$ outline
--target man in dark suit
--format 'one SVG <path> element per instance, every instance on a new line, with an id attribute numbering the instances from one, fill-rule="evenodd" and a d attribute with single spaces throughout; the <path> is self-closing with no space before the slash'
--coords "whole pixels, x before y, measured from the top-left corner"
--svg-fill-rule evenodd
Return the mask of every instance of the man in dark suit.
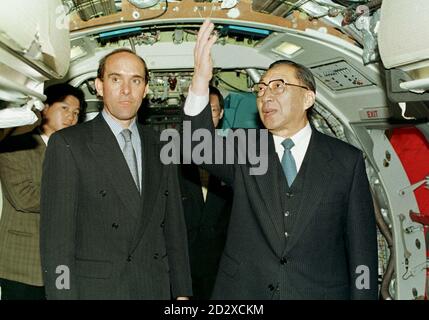
<path id="1" fill-rule="evenodd" d="M 266 141 L 255 141 L 256 145 L 268 144 L 268 153 L 264 155 L 269 166 L 263 175 L 251 175 L 250 163 L 229 165 L 205 164 L 205 168 L 233 185 L 234 201 L 225 248 L 221 261 L 213 295 L 214 299 L 377 299 L 377 253 L 376 230 L 373 205 L 365 170 L 365 165 L 361 151 L 345 143 L 317 132 L 308 122 L 307 111 L 315 102 L 315 82 L 311 72 L 303 66 L 286 59 L 272 64 L 255 87 L 260 118 L 269 132 Z M 216 40 L 216 35 L 211 35 L 215 25 L 206 20 L 199 31 L 194 53 L 195 69 L 192 84 L 184 109 L 192 123 L 192 129 L 203 128 L 213 130 L 207 105 L 207 88 L 212 75 L 211 48 Z"/>
<path id="2" fill-rule="evenodd" d="M 193 289 L 193 299 L 209 299 L 211 295 L 217 274 L 219 262 L 224 247 L 231 208 L 233 191 L 231 187 L 227 185 L 214 175 L 210 175 L 207 171 L 193 164 L 181 165 L 181 177 L 180 182 L 186 223 L 188 230 L 189 253 L 190 257 Z M 224 109 L 224 103 L 222 95 L 217 88 L 210 86 L 209 91 L 209 99 L 213 124 L 216 129 L 219 125 L 223 117 Z"/>
<path id="3" fill-rule="evenodd" d="M 136 123 L 136 114 L 148 89 L 148 73 L 145 61 L 129 49 L 118 49 L 109 54 L 100 61 L 96 83 L 96 88 L 104 103 L 104 110 L 93 120 L 53 135 L 48 146 L 44 163 L 42 182 L 41 215 L 41 249 L 44 277 L 48 299 L 160 299 L 181 298 L 192 294 L 187 248 L 186 228 L 184 220 L 176 166 L 161 164 L 159 136 L 151 130 Z"/>
<path id="4" fill-rule="evenodd" d="M 11 129 L 7 138 L 0 142 L 0 177 L 3 193 L 3 202 L 2 215 L 0 221 L 0 283 L 2 300 L 38 300 L 46 298 L 42 278 L 39 243 L 40 205 L 40 189 L 42 170 L 42 163 L 49 137 L 55 132 L 64 128 L 75 125 L 78 121 L 80 114 L 84 113 L 85 99 L 82 91 L 68 84 L 57 84 L 46 88 L 44 94 L 48 97 L 41 115 L 42 125 L 28 133 L 15 135 L 15 130 Z"/>

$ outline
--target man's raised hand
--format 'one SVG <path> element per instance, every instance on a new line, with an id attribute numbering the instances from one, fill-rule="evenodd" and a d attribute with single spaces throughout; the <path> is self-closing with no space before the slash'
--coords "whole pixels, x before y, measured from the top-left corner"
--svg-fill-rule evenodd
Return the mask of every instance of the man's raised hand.
<path id="1" fill-rule="evenodd" d="M 192 83 L 192 92 L 197 95 L 203 95 L 207 94 L 208 90 L 208 86 L 213 74 L 213 64 L 211 56 L 211 49 L 213 45 L 217 39 L 217 34 L 213 32 L 214 28 L 214 24 L 208 19 L 206 19 L 200 28 L 198 34 L 196 44 L 194 50 L 194 73 Z"/>

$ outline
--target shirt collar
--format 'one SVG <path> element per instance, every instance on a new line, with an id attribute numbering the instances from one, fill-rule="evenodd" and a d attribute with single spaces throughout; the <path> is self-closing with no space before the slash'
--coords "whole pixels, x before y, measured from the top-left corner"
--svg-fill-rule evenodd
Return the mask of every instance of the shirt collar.
<path id="1" fill-rule="evenodd" d="M 296 133 L 289 138 L 294 142 L 294 146 L 302 145 L 303 142 L 309 140 L 311 135 L 311 130 L 312 130 L 309 122 L 307 122 L 306 126 L 301 129 Z M 276 145 L 280 145 L 285 139 L 284 137 L 273 135 L 273 138 Z"/>
<path id="2" fill-rule="evenodd" d="M 47 147 L 48 143 L 49 137 L 45 134 L 44 133 L 40 133 L 40 136 Z"/>
<path id="3" fill-rule="evenodd" d="M 102 115 L 105 120 L 116 137 L 121 133 L 124 129 L 119 122 L 115 120 L 103 109 L 102 111 Z M 128 128 L 132 133 L 132 137 L 134 134 L 134 136 L 139 134 L 136 122 L 136 118 L 135 116 Z"/>
<path id="4" fill-rule="evenodd" d="M 37 127 L 37 132 L 40 136 L 45 145 L 46 145 L 47 147 L 49 138 L 41 129 L 41 127 L 39 127 L 38 129 Z"/>

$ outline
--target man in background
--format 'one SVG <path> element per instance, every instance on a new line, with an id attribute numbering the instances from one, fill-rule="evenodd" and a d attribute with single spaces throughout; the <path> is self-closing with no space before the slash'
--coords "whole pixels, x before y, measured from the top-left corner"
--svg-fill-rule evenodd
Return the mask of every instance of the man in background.
<path id="1" fill-rule="evenodd" d="M 0 177 L 3 194 L 3 207 L 0 222 L 0 276 L 1 300 L 30 299 L 39 300 L 45 298 L 40 259 L 39 238 L 40 204 L 40 188 L 43 158 L 50 136 L 57 131 L 76 124 L 80 115 L 84 114 L 85 101 L 83 91 L 67 84 L 57 84 L 47 88 L 44 93 L 47 97 L 42 114 L 42 125 L 29 133 L 10 136 L 0 142 Z"/>
<path id="2" fill-rule="evenodd" d="M 193 298 L 206 300 L 210 298 L 212 292 L 218 269 L 220 258 L 224 247 L 232 203 L 233 189 L 214 175 L 210 175 L 207 171 L 193 164 L 181 166 L 182 176 L 181 182 L 182 196 L 188 232 L 189 251 L 190 257 L 193 287 Z M 215 129 L 219 127 L 224 114 L 224 103 L 223 96 L 217 88 L 209 86 L 209 99 L 213 123 Z"/>

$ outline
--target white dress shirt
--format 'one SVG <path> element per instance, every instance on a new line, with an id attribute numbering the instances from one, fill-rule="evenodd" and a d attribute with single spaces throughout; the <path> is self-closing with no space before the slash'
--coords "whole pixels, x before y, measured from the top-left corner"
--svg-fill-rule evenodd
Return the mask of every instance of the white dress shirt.
<path id="1" fill-rule="evenodd" d="M 195 95 L 193 92 L 192 94 L 191 87 L 188 92 L 188 95 L 185 102 L 184 109 L 185 114 L 189 116 L 195 116 L 202 112 L 204 108 L 208 105 L 209 101 L 209 91 L 207 88 L 207 94 L 202 96 Z"/>
<path id="2" fill-rule="evenodd" d="M 39 132 L 41 133 L 39 133 L 42 139 L 46 146 L 48 145 L 48 142 L 49 138 L 46 134 Z"/>

